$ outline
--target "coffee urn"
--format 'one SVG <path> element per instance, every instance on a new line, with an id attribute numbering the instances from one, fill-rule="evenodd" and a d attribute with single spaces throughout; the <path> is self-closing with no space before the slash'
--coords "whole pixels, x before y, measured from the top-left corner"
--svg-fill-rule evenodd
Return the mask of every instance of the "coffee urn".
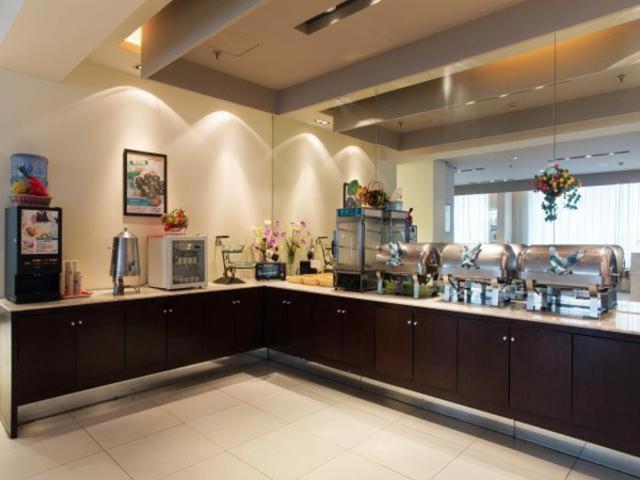
<path id="1" fill-rule="evenodd" d="M 140 269 L 138 243 L 137 237 L 128 231 L 126 225 L 123 231 L 113 238 L 110 274 L 113 282 L 113 295 L 123 295 L 125 292 L 125 288 L 133 288 L 137 293 L 139 290 L 139 283 Z M 125 284 L 125 277 L 129 277 L 133 282 L 130 286 Z"/>

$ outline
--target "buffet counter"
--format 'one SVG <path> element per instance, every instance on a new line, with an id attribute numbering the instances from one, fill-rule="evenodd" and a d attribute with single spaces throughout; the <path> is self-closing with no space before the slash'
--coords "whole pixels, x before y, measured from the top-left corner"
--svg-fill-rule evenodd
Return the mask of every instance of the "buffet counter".
<path id="1" fill-rule="evenodd" d="M 467 304 L 460 302 L 444 302 L 441 296 L 416 299 L 412 297 L 389 294 L 379 294 L 375 292 L 354 292 L 287 282 L 276 280 L 260 282 L 250 280 L 243 284 L 221 285 L 210 282 L 206 288 L 168 291 L 146 287 L 141 287 L 139 294 L 128 290 L 124 295 L 114 296 L 111 289 L 96 290 L 92 296 L 83 298 L 65 299 L 59 301 L 27 304 L 16 304 L 4 298 L 0 299 L 0 307 L 9 312 L 32 312 L 59 308 L 141 300 L 171 298 L 188 295 L 248 289 L 262 287 L 282 289 L 345 298 L 366 300 L 410 307 L 440 310 L 453 313 L 485 316 L 508 320 L 515 320 L 617 333 L 640 335 L 640 302 L 636 302 L 620 299 L 616 308 L 603 314 L 601 319 L 590 319 L 573 316 L 556 314 L 551 312 L 535 312 L 527 311 L 524 302 L 516 301 L 501 307 Z"/>

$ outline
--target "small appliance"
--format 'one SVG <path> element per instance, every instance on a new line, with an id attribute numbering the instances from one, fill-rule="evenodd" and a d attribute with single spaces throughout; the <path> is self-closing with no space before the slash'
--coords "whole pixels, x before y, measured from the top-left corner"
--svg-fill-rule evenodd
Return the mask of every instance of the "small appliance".
<path id="1" fill-rule="evenodd" d="M 189 288 L 202 288 L 207 286 L 207 236 L 189 236 L 165 235 L 148 237 L 148 283 L 150 287 L 159 288 L 169 290 Z"/>
<path id="2" fill-rule="evenodd" d="M 255 276 L 256 280 L 269 280 L 273 279 L 280 280 L 286 280 L 286 263 L 264 263 L 258 262 L 256 266 Z"/>
<path id="3" fill-rule="evenodd" d="M 52 208 L 13 206 L 5 209 L 5 294 L 8 299 L 16 303 L 26 303 L 56 300 L 60 299 L 60 283 L 62 244 L 62 209 Z"/>
<path id="4" fill-rule="evenodd" d="M 126 225 L 121 233 L 113 238 L 110 273 L 113 283 L 113 295 L 123 295 L 125 292 L 125 288 L 132 288 L 139 292 L 140 270 L 138 240 L 136 236 L 129 232 Z M 128 277 L 132 283 L 129 285 L 125 285 L 125 279 Z"/>

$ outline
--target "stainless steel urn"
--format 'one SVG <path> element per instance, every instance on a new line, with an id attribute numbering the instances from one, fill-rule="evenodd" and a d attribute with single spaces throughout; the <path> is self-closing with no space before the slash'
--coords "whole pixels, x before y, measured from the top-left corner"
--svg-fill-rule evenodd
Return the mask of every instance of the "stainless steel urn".
<path id="1" fill-rule="evenodd" d="M 113 238 L 110 274 L 113 281 L 113 295 L 122 295 L 127 287 L 139 289 L 139 282 L 140 270 L 138 240 L 136 236 L 129 232 L 126 225 L 123 231 Z M 125 277 L 131 278 L 134 284 L 125 285 Z"/>

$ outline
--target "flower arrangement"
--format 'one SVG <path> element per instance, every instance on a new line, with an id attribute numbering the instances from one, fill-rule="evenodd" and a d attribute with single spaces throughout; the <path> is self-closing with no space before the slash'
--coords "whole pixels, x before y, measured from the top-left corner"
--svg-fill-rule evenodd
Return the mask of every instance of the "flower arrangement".
<path id="1" fill-rule="evenodd" d="M 279 245 L 285 234 L 281 229 L 281 222 L 277 219 L 274 223 L 269 219 L 265 219 L 262 226 L 253 226 L 252 229 L 255 239 L 252 246 L 259 254 L 259 261 L 263 263 L 267 262 L 268 260 L 277 261 L 279 257 Z"/>
<path id="2" fill-rule="evenodd" d="M 557 199 L 562 196 L 564 200 L 564 208 L 576 210 L 581 197 L 579 190 L 581 184 L 580 180 L 566 169 L 561 168 L 558 164 L 553 164 L 543 171 L 540 175 L 536 175 L 530 183 L 533 187 L 535 192 L 542 192 L 544 196 L 542 208 L 545 213 L 545 221 L 550 222 L 556 220 L 558 210 Z"/>
<path id="3" fill-rule="evenodd" d="M 185 212 L 182 208 L 178 208 L 171 211 L 170 213 L 162 215 L 161 220 L 164 227 L 165 232 L 171 232 L 176 233 L 181 232 L 187 228 L 189 224 L 189 219 Z"/>
<path id="4" fill-rule="evenodd" d="M 381 183 L 379 182 L 372 182 L 367 186 L 359 184 L 357 180 L 352 180 L 348 185 L 348 193 L 355 191 L 355 196 L 357 203 L 361 206 L 367 206 L 380 208 L 384 208 L 389 202 L 389 195 L 385 192 Z"/>
<path id="5" fill-rule="evenodd" d="M 292 275 L 292 269 L 297 250 L 308 243 L 311 238 L 311 234 L 307 228 L 307 224 L 303 219 L 299 222 L 291 222 L 288 229 L 283 238 L 284 240 L 287 252 L 287 258 L 289 266 L 289 271 Z"/>

